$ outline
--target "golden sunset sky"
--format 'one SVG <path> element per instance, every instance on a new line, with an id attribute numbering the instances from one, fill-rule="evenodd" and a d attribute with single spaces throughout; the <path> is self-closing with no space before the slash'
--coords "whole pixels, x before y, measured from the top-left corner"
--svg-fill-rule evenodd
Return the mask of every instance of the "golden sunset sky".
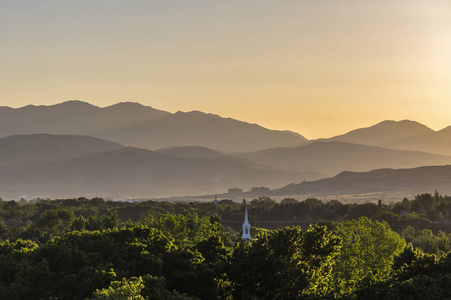
<path id="1" fill-rule="evenodd" d="M 396 1 L 284 0 L 199 1 L 195 0 L 177 1 L 59 0 L 0 0 L 0 106 L 50 105 L 73 99 L 85 101 L 101 107 L 124 101 L 137 102 L 170 112 L 199 110 L 258 124 L 273 129 L 293 130 L 309 138 L 329 137 L 360 127 L 370 126 L 386 119 L 396 120 L 409 119 L 418 121 L 436 130 L 451 125 L 451 1 L 417 0 Z"/>

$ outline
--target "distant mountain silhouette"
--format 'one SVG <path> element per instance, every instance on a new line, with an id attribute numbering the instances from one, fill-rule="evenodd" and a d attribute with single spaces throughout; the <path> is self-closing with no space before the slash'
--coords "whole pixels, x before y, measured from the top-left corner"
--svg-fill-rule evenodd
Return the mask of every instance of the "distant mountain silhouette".
<path id="1" fill-rule="evenodd" d="M 75 100 L 49 106 L 37 106 L 31 105 L 15 109 L 8 107 L 0 107 L 0 137 L 4 137 L 17 134 L 33 134 L 37 133 L 91 135 L 97 132 L 128 126 L 140 122 L 158 118 L 168 115 L 169 113 L 139 104 L 130 102 L 120 103 L 108 107 L 102 108 L 80 101 Z"/>
<path id="2" fill-rule="evenodd" d="M 310 142 L 300 135 L 290 131 L 282 131 L 270 130 L 257 125 L 196 111 L 184 113 L 180 112 L 173 114 L 136 103 L 126 102 L 102 108 L 81 101 L 75 100 L 49 106 L 37 106 L 31 105 L 15 109 L 8 107 L 0 107 L 0 138 L 12 135 L 45 133 L 50 134 L 63 134 L 88 135 L 117 142 L 129 146 L 156 150 L 162 148 L 180 146 L 199 146 L 226 151 L 254 151 L 271 147 L 288 146 L 298 146 Z"/>
<path id="3" fill-rule="evenodd" d="M 384 168 L 412 168 L 421 166 L 444 165 L 451 163 L 451 126 L 437 132 L 419 123 L 412 121 L 385 121 L 370 127 L 357 129 L 346 134 L 313 142 L 294 132 L 270 130 L 257 125 L 196 111 L 171 113 L 158 110 L 136 103 L 125 102 L 103 108 L 79 101 L 68 101 L 57 105 L 47 106 L 29 106 L 18 108 L 0 107 L 0 198 L 15 197 L 26 194 L 43 197 L 113 196 L 121 198 L 132 197 L 160 197 L 222 193 L 233 187 L 248 189 L 253 186 L 267 186 L 272 188 L 304 180 L 312 180 L 341 174 L 328 180 L 289 186 L 304 191 L 339 192 L 383 189 L 383 184 L 387 184 L 387 190 L 399 183 L 399 188 L 411 191 L 414 178 L 425 181 L 423 188 L 436 187 L 441 189 L 448 183 L 446 170 L 438 172 L 447 180 L 437 183 L 438 178 L 429 180 L 425 174 L 437 176 L 434 170 L 443 170 L 430 167 L 416 171 L 385 170 L 366 173 L 352 173 Z M 358 176 L 363 176 L 375 182 L 358 184 Z M 391 173 L 405 177 L 405 182 L 400 179 L 387 179 Z M 445 153 L 449 156 L 416 151 L 411 149 L 439 153 Z"/>
<path id="4" fill-rule="evenodd" d="M 134 197 L 132 198 L 164 197 L 178 195 L 196 195 L 226 192 L 228 188 L 238 186 L 247 189 L 253 186 L 266 185 L 273 188 L 284 185 L 288 182 L 295 182 L 321 177 L 316 174 L 284 171 L 256 166 L 233 158 L 202 159 L 198 158 L 184 158 L 136 148 L 124 148 L 119 150 L 100 153 L 61 162 L 33 162 L 16 165 L 0 166 L 0 184 L 1 198 L 16 197 L 23 195 L 57 198 L 61 197 L 96 196 L 106 197 L 111 196 L 121 198 Z"/>
<path id="5" fill-rule="evenodd" d="M 451 155 L 451 126 L 436 132 L 422 134 L 399 140 L 393 143 L 393 147 L 401 149 L 402 148 L 419 149 L 433 153 L 438 153 L 442 154 Z"/>
<path id="6" fill-rule="evenodd" d="M 380 192 L 391 193 L 395 192 L 405 195 L 412 195 L 420 193 L 431 192 L 437 190 L 444 194 L 451 194 L 451 165 L 445 166 L 430 166 L 408 169 L 380 169 L 362 173 L 354 172 L 343 172 L 334 177 L 310 182 L 304 182 L 297 184 L 292 184 L 277 190 L 272 191 L 272 194 L 283 195 L 347 195 Z"/>
<path id="7" fill-rule="evenodd" d="M 130 127 L 107 131 L 96 135 L 98 137 L 117 142 L 125 145 L 156 150 L 161 148 L 179 146 L 200 146 L 218 150 L 242 152 L 254 151 L 277 146 L 297 146 L 307 144 L 309 141 L 300 135 L 292 132 L 271 130 L 262 127 L 258 125 L 243 122 L 229 118 L 223 118 L 217 115 L 195 111 L 187 113 L 179 112 L 154 120 L 137 124 Z"/>
<path id="8" fill-rule="evenodd" d="M 336 136 L 329 139 L 323 139 L 321 140 L 338 141 L 369 145 L 382 146 L 386 146 L 395 141 L 422 134 L 433 133 L 433 130 L 417 122 L 408 120 L 398 121 L 387 120 L 370 127 L 357 129 L 342 135 Z"/>
<path id="9" fill-rule="evenodd" d="M 0 165 L 9 165 L 20 164 L 28 162 L 57 161 L 62 161 L 93 154 L 101 152 L 117 150 L 124 148 L 123 146 L 116 143 L 87 136 L 66 135 L 34 134 L 32 135 L 15 135 L 0 139 Z"/>
<path id="10" fill-rule="evenodd" d="M 415 121 L 404 120 L 402 121 L 384 121 L 371 127 L 358 129 L 349 132 L 345 134 L 326 139 L 319 139 L 319 141 L 340 141 L 360 144 L 377 146 L 395 149 L 410 150 L 414 150 L 447 155 L 451 155 L 451 126 L 437 132 Z"/>
<path id="11" fill-rule="evenodd" d="M 243 157 L 255 163 L 272 166 L 276 168 L 294 171 L 310 171 L 317 172 L 331 176 L 335 175 L 343 171 L 367 171 L 379 168 L 408 168 L 429 165 L 441 165 L 451 163 L 451 156 L 444 156 L 415 151 L 397 150 L 388 149 L 380 147 L 333 141 L 334 142 L 314 142 L 308 145 L 294 148 L 277 148 L 264 150 L 243 155 Z"/>

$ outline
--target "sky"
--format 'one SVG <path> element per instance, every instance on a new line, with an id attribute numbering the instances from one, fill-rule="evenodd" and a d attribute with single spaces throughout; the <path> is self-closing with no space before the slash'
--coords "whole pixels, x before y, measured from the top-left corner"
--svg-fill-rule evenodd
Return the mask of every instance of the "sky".
<path id="1" fill-rule="evenodd" d="M 262 125 L 268 128 L 295 131 L 309 138 L 331 137 L 361 127 L 371 126 L 383 120 L 415 120 L 437 130 L 451 125 L 451 0 L 415 0 L 344 1 L 338 0 L 284 0 L 274 1 L 260 0 L 230 1 L 164 0 L 122 0 L 38 0 L 0 0 L 0 106 L 50 105 L 76 99 L 102 107 L 125 101 L 137 102 L 170 112 L 198 110 Z"/>

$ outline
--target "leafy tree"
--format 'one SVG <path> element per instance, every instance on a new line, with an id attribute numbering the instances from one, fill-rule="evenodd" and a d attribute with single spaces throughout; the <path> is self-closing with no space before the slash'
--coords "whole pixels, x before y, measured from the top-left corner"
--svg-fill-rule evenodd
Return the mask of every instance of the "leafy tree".
<path id="1" fill-rule="evenodd" d="M 338 253 L 340 246 L 340 239 L 329 232 L 323 227 L 313 226 L 304 232 L 298 227 L 288 228 L 263 233 L 249 243 L 239 242 L 231 258 L 229 276 L 233 298 L 238 299 L 294 299 L 306 294 L 324 294 L 328 289 L 328 284 L 331 280 L 331 274 L 333 263 L 333 259 Z"/>
<path id="2" fill-rule="evenodd" d="M 420 251 L 414 250 L 412 246 L 408 246 L 395 261 L 393 276 L 382 282 L 372 283 L 366 282 L 353 294 L 353 299 L 362 299 L 369 300 L 384 299 L 393 300 L 430 299 L 437 300 L 450 299 L 451 295 L 451 291 L 449 287 L 451 283 L 451 276 L 450 272 L 451 262 L 451 255 L 448 255 L 438 260 L 435 255 L 431 255 L 425 254 Z"/>
<path id="3" fill-rule="evenodd" d="M 158 216 L 149 216 L 145 219 L 144 223 L 149 226 L 161 230 L 166 235 L 174 238 L 176 245 L 184 247 L 191 246 L 191 247 L 202 241 L 206 240 L 210 237 L 216 235 L 221 235 L 224 241 L 227 237 L 223 233 L 224 227 L 222 226 L 220 217 L 214 216 L 207 217 L 207 216 L 199 218 L 196 213 L 189 213 L 188 215 L 176 214 L 178 215 L 166 214 L 162 214 Z"/>
<path id="4" fill-rule="evenodd" d="M 140 293 L 144 286 L 143 283 L 142 277 L 133 277 L 128 280 L 124 278 L 120 281 L 113 281 L 108 288 L 98 289 L 94 292 L 93 296 L 89 299 L 94 300 L 108 299 L 115 300 L 143 300 L 145 299 Z"/>
<path id="5" fill-rule="evenodd" d="M 286 198 L 284 199 L 279 203 L 283 205 L 284 204 L 294 204 L 299 203 L 299 201 L 293 198 Z"/>
<path id="6" fill-rule="evenodd" d="M 401 231 L 401 236 L 407 241 L 405 242 L 411 243 L 414 247 L 418 248 L 427 253 L 434 254 L 441 256 L 447 254 L 451 249 L 451 235 L 447 235 L 444 231 L 439 231 L 435 236 L 432 231 L 427 229 L 423 229 L 415 230 L 415 227 L 409 226 Z"/>
<path id="7" fill-rule="evenodd" d="M 337 281 L 336 285 L 342 289 L 352 291 L 362 279 L 366 278 L 378 281 L 388 278 L 395 256 L 402 252 L 405 246 L 405 242 L 398 234 L 391 230 L 389 226 L 386 222 L 372 221 L 364 216 L 357 220 L 350 220 L 340 224 L 334 228 L 334 232 L 343 239 L 343 244 L 334 269 L 334 277 Z"/>

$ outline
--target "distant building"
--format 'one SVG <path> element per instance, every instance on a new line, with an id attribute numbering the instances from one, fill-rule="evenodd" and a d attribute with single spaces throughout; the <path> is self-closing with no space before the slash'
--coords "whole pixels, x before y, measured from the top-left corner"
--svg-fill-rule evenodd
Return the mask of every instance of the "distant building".
<path id="1" fill-rule="evenodd" d="M 248 211 L 247 204 L 246 202 L 245 209 L 245 217 L 244 222 L 242 226 L 243 227 L 243 231 L 242 238 L 246 240 L 246 241 L 250 241 L 251 238 L 250 231 L 251 226 L 248 221 Z"/>
<path id="2" fill-rule="evenodd" d="M 214 203 L 216 206 L 218 202 L 217 198 L 217 195 L 215 195 L 215 199 L 213 203 Z"/>
<path id="3" fill-rule="evenodd" d="M 260 187 L 252 187 L 251 190 L 252 195 L 257 196 L 268 196 L 270 191 L 271 190 L 267 187 L 263 187 L 264 186 Z"/>

